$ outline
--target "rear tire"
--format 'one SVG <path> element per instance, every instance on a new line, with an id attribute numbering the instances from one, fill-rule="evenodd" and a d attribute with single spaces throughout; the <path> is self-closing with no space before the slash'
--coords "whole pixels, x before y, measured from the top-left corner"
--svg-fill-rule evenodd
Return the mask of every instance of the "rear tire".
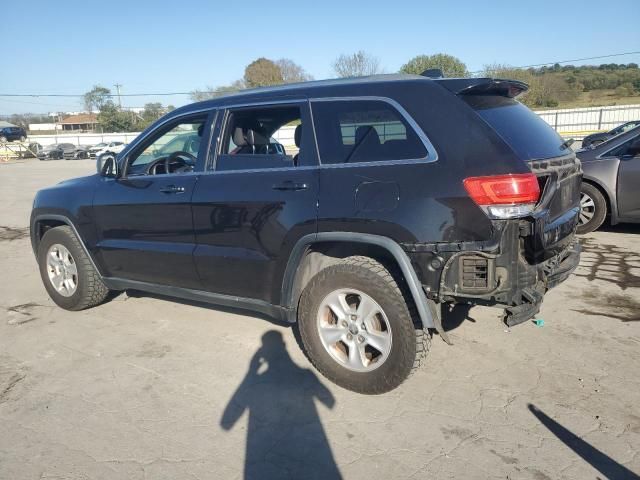
<path id="1" fill-rule="evenodd" d="M 74 311 L 81 310 L 98 305 L 107 298 L 109 291 L 103 282 L 73 231 L 69 226 L 60 226 L 47 231 L 41 239 L 38 249 L 38 260 L 41 277 L 46 290 L 53 301 L 62 308 Z M 59 270 L 64 269 L 67 281 L 60 282 Z M 66 286 L 60 285 L 66 282 Z"/>
<path id="2" fill-rule="evenodd" d="M 605 219 L 607 214 L 607 206 L 605 198 L 599 190 L 594 186 L 588 183 L 583 182 L 581 187 L 580 198 L 580 206 L 579 223 L 577 229 L 577 234 L 584 234 L 592 232 L 596 230 L 601 226 Z"/>
<path id="3" fill-rule="evenodd" d="M 387 268 L 372 258 L 354 255 L 320 271 L 309 283 L 302 294 L 300 301 L 297 327 L 304 350 L 312 364 L 327 378 L 338 385 L 352 391 L 365 394 L 381 394 L 395 389 L 418 367 L 428 351 L 429 343 L 428 335 L 423 329 L 411 296 L 404 293 Z M 365 315 L 365 305 L 370 305 L 371 315 Z M 340 298 L 338 308 L 334 307 L 336 298 Z M 343 312 L 337 316 L 336 310 Z"/>

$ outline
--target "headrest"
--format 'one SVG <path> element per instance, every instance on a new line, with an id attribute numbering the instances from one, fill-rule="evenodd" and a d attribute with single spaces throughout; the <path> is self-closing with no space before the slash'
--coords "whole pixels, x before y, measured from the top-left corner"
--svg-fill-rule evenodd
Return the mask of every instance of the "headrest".
<path id="1" fill-rule="evenodd" d="M 233 142 L 237 147 L 245 146 L 247 145 L 247 141 L 244 134 L 243 129 L 240 127 L 236 127 L 233 132 Z"/>
<path id="2" fill-rule="evenodd" d="M 355 144 L 358 145 L 362 143 L 373 144 L 380 145 L 380 140 L 377 132 L 373 126 L 368 125 L 364 126 L 361 126 L 356 129 L 355 136 Z"/>
<path id="3" fill-rule="evenodd" d="M 294 134 L 294 140 L 296 147 L 300 148 L 301 143 L 302 125 L 303 124 L 299 124 L 295 129 Z"/>
<path id="4" fill-rule="evenodd" d="M 204 130 L 204 123 L 200 125 L 197 130 L 197 135 L 201 138 Z"/>
<path id="5" fill-rule="evenodd" d="M 247 129 L 245 135 L 246 140 L 249 145 L 265 145 L 269 144 L 269 139 L 252 129 Z"/>

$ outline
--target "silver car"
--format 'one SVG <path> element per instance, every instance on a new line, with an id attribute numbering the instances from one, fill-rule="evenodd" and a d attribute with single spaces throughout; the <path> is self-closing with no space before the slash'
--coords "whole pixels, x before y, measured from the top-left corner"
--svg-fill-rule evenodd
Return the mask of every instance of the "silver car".
<path id="1" fill-rule="evenodd" d="M 581 209 L 577 231 L 581 234 L 587 233 L 595 230 L 601 226 L 607 217 L 612 225 L 625 222 L 634 223 L 640 223 L 640 126 L 639 126 L 594 147 L 579 150 L 575 153 L 582 162 L 583 174 L 583 181 L 581 189 Z"/>

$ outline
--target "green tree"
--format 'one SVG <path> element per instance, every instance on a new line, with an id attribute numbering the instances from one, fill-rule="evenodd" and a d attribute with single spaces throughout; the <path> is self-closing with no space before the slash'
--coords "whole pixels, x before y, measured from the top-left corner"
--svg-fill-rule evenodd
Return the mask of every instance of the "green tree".
<path id="1" fill-rule="evenodd" d="M 84 102 L 84 106 L 86 110 L 90 112 L 95 110 L 102 111 L 103 106 L 111 102 L 111 91 L 107 88 L 98 85 L 94 85 L 94 87 L 89 92 L 85 93 L 83 98 Z"/>
<path id="2" fill-rule="evenodd" d="M 122 110 L 111 102 L 104 104 L 98 115 L 98 120 L 104 132 L 127 132 L 134 131 L 139 125 L 139 118 L 131 111 L 124 111 Z"/>
<path id="3" fill-rule="evenodd" d="M 266 58 L 262 57 L 252 62 L 245 68 L 244 81 L 247 87 L 251 88 L 265 86 L 275 85 L 284 83 L 284 81 L 281 70 L 276 63 Z"/>
<path id="4" fill-rule="evenodd" d="M 383 69 L 380 65 L 380 61 L 375 57 L 361 50 L 352 54 L 342 54 L 334 60 L 332 67 L 337 77 L 351 77 L 368 76 L 383 73 Z"/>
<path id="5" fill-rule="evenodd" d="M 400 69 L 400 73 L 414 74 L 418 75 L 428 69 L 441 69 L 445 77 L 468 77 L 469 73 L 465 64 L 460 60 L 454 56 L 442 53 L 438 53 L 433 55 L 418 55 L 405 64 Z"/>
<path id="6" fill-rule="evenodd" d="M 148 123 L 150 123 L 158 119 L 163 115 L 164 115 L 166 111 L 162 104 L 158 102 L 148 103 L 144 105 L 144 109 L 141 115 L 143 120 Z"/>

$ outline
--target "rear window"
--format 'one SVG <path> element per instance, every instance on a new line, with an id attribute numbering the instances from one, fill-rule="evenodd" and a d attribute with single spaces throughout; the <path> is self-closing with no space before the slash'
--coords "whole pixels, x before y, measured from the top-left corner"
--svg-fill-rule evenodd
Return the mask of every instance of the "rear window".
<path id="1" fill-rule="evenodd" d="M 522 160 L 541 159 L 555 157 L 565 154 L 569 151 L 561 148 L 563 141 L 553 128 L 532 111 L 515 99 L 494 95 L 462 95 L 461 98 L 467 102 L 501 137 L 515 152 Z"/>

